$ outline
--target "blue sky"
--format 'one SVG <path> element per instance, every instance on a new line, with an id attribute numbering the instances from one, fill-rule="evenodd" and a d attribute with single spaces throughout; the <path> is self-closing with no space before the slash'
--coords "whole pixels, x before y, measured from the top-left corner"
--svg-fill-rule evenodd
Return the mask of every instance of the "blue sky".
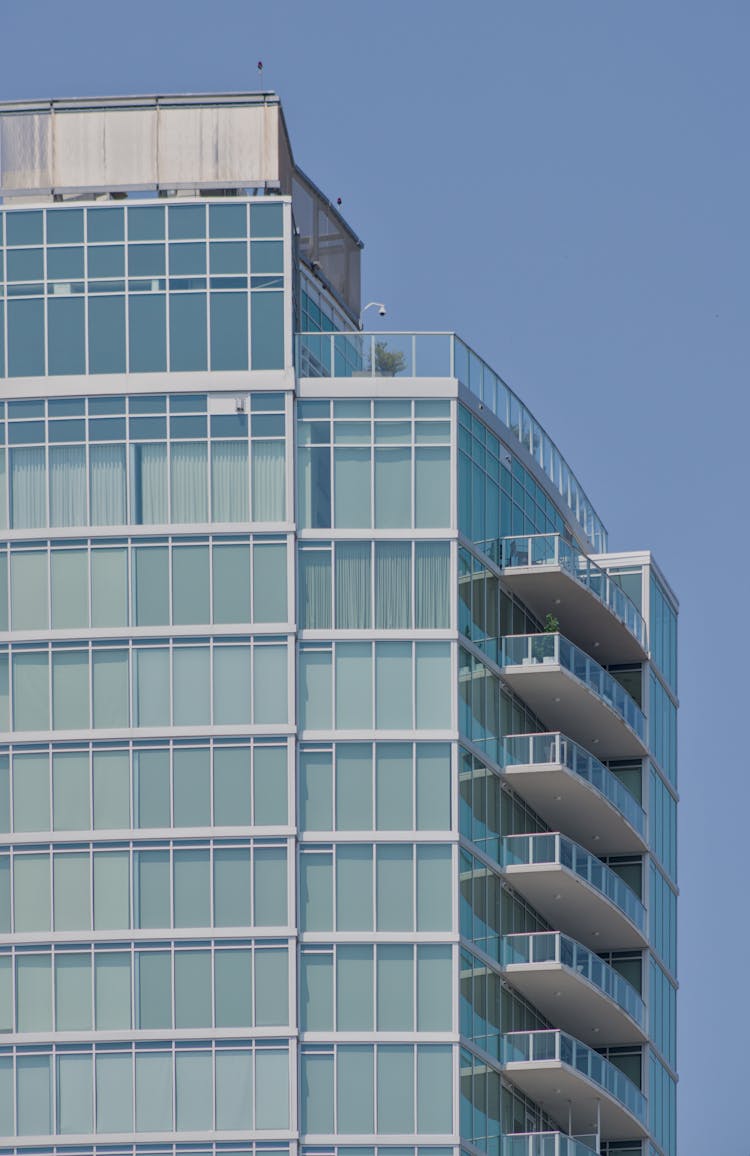
<path id="1" fill-rule="evenodd" d="M 681 761 L 680 1156 L 745 1153 L 746 996 L 750 937 L 744 888 L 749 766 L 741 729 L 748 694 L 743 645 L 750 559 L 748 523 L 748 301 L 750 170 L 747 146 L 750 19 L 748 0 L 464 0 L 252 0 L 95 2 L 36 0 L 2 6 L 0 99 L 120 93 L 255 89 L 257 59 L 264 60 L 264 84 L 282 96 L 297 162 L 335 199 L 365 241 L 365 294 L 388 303 L 390 327 L 456 329 L 515 387 L 559 443 L 607 525 L 612 549 L 652 548 L 681 598 Z"/>

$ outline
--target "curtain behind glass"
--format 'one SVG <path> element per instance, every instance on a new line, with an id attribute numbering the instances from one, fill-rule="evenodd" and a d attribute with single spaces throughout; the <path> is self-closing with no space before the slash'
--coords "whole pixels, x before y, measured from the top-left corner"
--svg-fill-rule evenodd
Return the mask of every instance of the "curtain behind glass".
<path id="1" fill-rule="evenodd" d="M 126 477 L 125 446 L 121 444 L 103 444 L 90 446 L 90 495 L 91 511 L 90 520 L 92 525 L 120 525 L 126 523 Z"/>
<path id="2" fill-rule="evenodd" d="M 11 496 L 11 524 L 13 528 L 40 528 L 46 526 L 46 481 L 45 448 L 41 447 L 18 448 L 11 450 L 11 467 L 10 474 Z"/>
<path id="3" fill-rule="evenodd" d="M 405 629 L 411 627 L 411 542 L 377 542 L 375 549 L 375 625 L 377 629 Z"/>
<path id="4" fill-rule="evenodd" d="M 299 628 L 304 629 L 330 629 L 332 625 L 331 604 L 331 556 L 330 549 L 302 549 L 299 554 Z"/>
<path id="5" fill-rule="evenodd" d="M 131 521 L 140 524 L 164 524 L 168 522 L 167 498 L 166 445 L 162 443 L 132 445 L 132 471 L 131 475 L 132 493 Z"/>
<path id="6" fill-rule="evenodd" d="M 449 544 L 445 542 L 428 542 L 416 542 L 415 574 L 416 606 L 416 626 L 421 629 L 444 628 L 449 627 L 450 611 L 449 566 Z"/>
<path id="7" fill-rule="evenodd" d="M 50 521 L 52 526 L 71 526 L 87 524 L 87 488 L 85 446 L 79 445 L 50 446 L 49 457 L 50 500 Z"/>
<path id="8" fill-rule="evenodd" d="M 370 629 L 371 583 L 371 558 L 369 542 L 338 542 L 336 548 L 336 627 L 340 629 Z"/>
<path id="9" fill-rule="evenodd" d="M 252 461 L 252 508 L 254 521 L 283 521 L 285 517 L 285 445 L 284 441 L 254 441 Z"/>
<path id="10" fill-rule="evenodd" d="M 203 442 L 173 442 L 171 448 L 171 482 L 172 516 L 174 522 L 193 522 L 202 523 L 208 521 L 207 480 L 207 444 Z"/>
<path id="11" fill-rule="evenodd" d="M 211 452 L 212 474 L 211 480 L 212 500 L 212 521 L 217 522 L 249 522 L 249 500 L 248 447 L 246 442 L 237 440 L 212 442 Z"/>

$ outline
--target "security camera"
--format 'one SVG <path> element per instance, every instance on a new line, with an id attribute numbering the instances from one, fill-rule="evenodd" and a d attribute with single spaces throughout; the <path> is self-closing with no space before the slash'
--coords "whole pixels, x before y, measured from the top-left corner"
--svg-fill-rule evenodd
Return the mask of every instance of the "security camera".
<path id="1" fill-rule="evenodd" d="M 384 305 L 381 305 L 378 312 L 379 312 L 379 316 L 383 317 L 386 316 L 386 309 Z"/>

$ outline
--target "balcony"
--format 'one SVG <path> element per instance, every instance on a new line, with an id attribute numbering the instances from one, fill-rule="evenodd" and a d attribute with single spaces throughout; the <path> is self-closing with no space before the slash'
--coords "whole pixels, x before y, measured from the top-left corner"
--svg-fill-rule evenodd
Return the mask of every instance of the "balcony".
<path id="1" fill-rule="evenodd" d="M 501 541 L 501 558 L 505 584 L 542 620 L 551 612 L 559 621 L 563 634 L 586 651 L 596 648 L 597 658 L 602 662 L 642 662 L 647 656 L 645 623 L 636 606 L 615 581 L 589 558 L 575 549 L 558 534 L 507 537 Z"/>
<path id="2" fill-rule="evenodd" d="M 578 1137 L 559 1132 L 507 1133 L 502 1139 L 501 1156 L 593 1156 L 598 1156 L 599 1148 L 596 1136 Z"/>
<path id="3" fill-rule="evenodd" d="M 505 974 L 519 992 L 539 1009 L 546 1018 L 564 1031 L 572 1031 L 585 1043 L 594 1046 L 642 1043 L 646 1037 L 646 1015 L 643 1000 L 633 986 L 613 968 L 586 947 L 560 932 L 506 935 L 502 940 L 500 955 Z"/>
<path id="4" fill-rule="evenodd" d="M 635 701 L 612 676 L 590 657 L 559 633 L 504 636 L 501 660 L 504 680 L 552 730 L 563 730 L 584 747 L 597 746 L 597 754 L 604 758 L 641 758 L 647 753 L 645 717 Z"/>
<path id="5" fill-rule="evenodd" d="M 597 951 L 610 950 L 642 949 L 646 943 L 646 910 L 636 894 L 614 871 L 578 844 L 558 832 L 504 836 L 501 847 L 501 862 L 505 876 L 512 885 L 550 924 Z"/>
<path id="6" fill-rule="evenodd" d="M 636 799 L 612 772 L 587 751 L 559 732 L 508 736 L 503 740 L 502 761 L 505 777 L 512 786 L 536 811 L 552 829 L 561 830 L 594 852 L 611 854 L 642 853 L 646 846 L 644 811 Z"/>
<path id="7" fill-rule="evenodd" d="M 645 1097 L 635 1084 L 609 1061 L 578 1040 L 562 1031 L 509 1032 L 503 1038 L 503 1059 L 505 1074 L 520 1090 L 540 1104 L 557 1125 L 578 1133 L 593 1129 L 605 1140 L 630 1139 L 647 1134 Z"/>

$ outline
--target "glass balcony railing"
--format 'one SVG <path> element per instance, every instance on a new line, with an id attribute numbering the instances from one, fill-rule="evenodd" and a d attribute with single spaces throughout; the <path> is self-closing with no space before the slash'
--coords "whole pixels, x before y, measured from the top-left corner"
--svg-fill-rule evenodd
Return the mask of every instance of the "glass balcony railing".
<path id="1" fill-rule="evenodd" d="M 646 1118 L 646 1101 L 641 1091 L 625 1074 L 591 1048 L 563 1032 L 551 1030 L 507 1033 L 503 1038 L 503 1063 L 522 1062 L 558 1061 L 578 1071 L 613 1097 L 644 1125 Z"/>
<path id="2" fill-rule="evenodd" d="M 482 401 L 483 405 L 501 421 L 530 454 L 582 528 L 597 553 L 607 550 L 607 532 L 572 470 L 550 437 L 519 398 L 491 368 L 454 333 L 396 333 L 351 331 L 347 332 L 302 332 L 295 336 L 295 362 L 300 377 L 449 377 L 457 379 Z"/>
<path id="3" fill-rule="evenodd" d="M 583 651 L 558 633 L 542 633 L 538 634 L 504 636 L 503 641 L 501 663 L 502 667 L 541 664 L 553 664 L 562 666 L 583 683 L 616 712 L 638 737 L 645 742 L 646 724 L 644 715 L 634 700 L 609 672 L 605 670 Z"/>
<path id="4" fill-rule="evenodd" d="M 624 817 L 641 836 L 645 836 L 645 813 L 636 799 L 617 777 L 591 754 L 566 736 L 558 732 L 507 736 L 503 741 L 502 756 L 503 766 L 537 766 L 547 764 L 562 765 L 594 786 Z"/>
<path id="5" fill-rule="evenodd" d="M 556 963 L 567 967 L 576 972 L 613 1001 L 641 1028 L 645 1028 L 645 1004 L 635 988 L 613 968 L 593 952 L 575 940 L 560 932 L 537 932 L 506 935 L 501 942 L 500 960 L 502 965 Z"/>
<path id="6" fill-rule="evenodd" d="M 537 565 L 558 565 L 583 585 L 624 624 L 641 645 L 645 647 L 646 629 L 644 620 L 634 603 L 609 574 L 563 539 L 559 533 L 507 537 L 501 540 L 501 565 L 507 570 L 516 567 L 531 567 Z"/>
<path id="7" fill-rule="evenodd" d="M 501 1151 L 503 1156 L 591 1156 L 598 1153 L 599 1149 L 596 1136 L 575 1137 L 558 1132 L 538 1132 L 534 1133 L 520 1133 L 508 1134 L 503 1137 Z"/>
<path id="8" fill-rule="evenodd" d="M 567 868 L 612 902 L 641 932 L 645 932 L 646 920 L 645 909 L 634 890 L 608 866 L 574 841 L 559 833 L 505 835 L 502 841 L 501 854 L 502 867 L 517 865 L 559 865 Z"/>

